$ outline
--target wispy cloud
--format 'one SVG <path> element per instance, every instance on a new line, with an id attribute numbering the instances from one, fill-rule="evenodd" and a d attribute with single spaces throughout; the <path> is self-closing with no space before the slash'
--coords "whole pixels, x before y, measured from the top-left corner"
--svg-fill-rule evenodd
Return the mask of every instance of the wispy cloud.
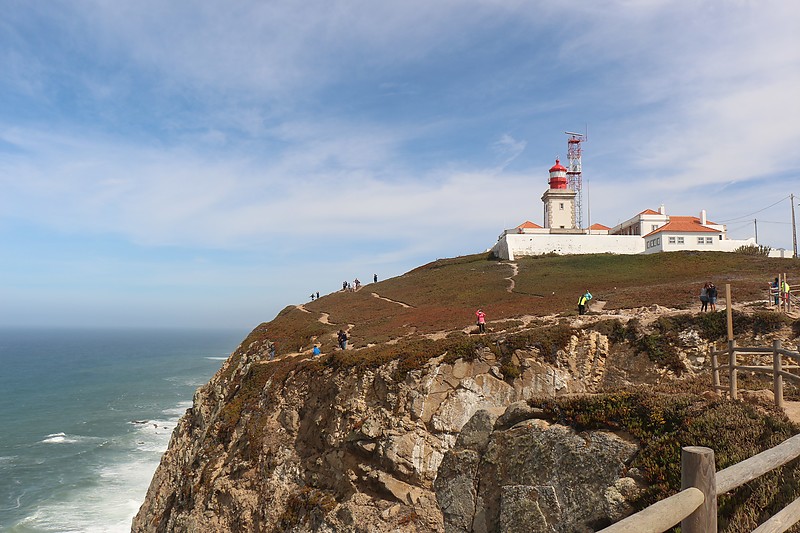
<path id="1" fill-rule="evenodd" d="M 733 218 L 760 197 L 768 204 L 800 184 L 800 107 L 795 96 L 800 93 L 800 7 L 790 2 L 637 1 L 623 0 L 548 2 L 516 0 L 389 1 L 192 3 L 149 0 L 127 4 L 80 0 L 39 5 L 14 0 L 0 21 L 0 164 L 0 227 L 36 227 L 51 235 L 107 239 L 156 254 L 175 247 L 213 255 L 219 250 L 244 259 L 251 250 L 269 250 L 272 272 L 310 252 L 324 250 L 317 262 L 336 275 L 357 265 L 380 260 L 390 269 L 420 257 L 473 252 L 490 246 L 501 229 L 541 216 L 540 196 L 554 155 L 565 153 L 564 129 L 591 127 L 583 158 L 593 219 L 610 225 L 642 209 L 666 203 L 671 213 L 694 213 L 705 207 L 714 218 Z M 260 267 L 244 265 L 235 276 L 255 282 Z M 774 238 L 786 245 L 785 231 Z"/>

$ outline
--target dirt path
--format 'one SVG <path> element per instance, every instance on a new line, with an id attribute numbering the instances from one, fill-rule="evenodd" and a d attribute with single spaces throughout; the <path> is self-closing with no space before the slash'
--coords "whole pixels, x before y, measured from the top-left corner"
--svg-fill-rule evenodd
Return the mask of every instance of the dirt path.
<path id="1" fill-rule="evenodd" d="M 784 410 L 787 416 L 792 422 L 796 424 L 800 424 L 800 402 L 796 401 L 784 401 Z"/>
<path id="2" fill-rule="evenodd" d="M 297 309 L 303 312 L 311 314 L 311 311 L 307 310 L 304 306 L 303 304 L 300 304 L 295 306 Z"/>
<path id="3" fill-rule="evenodd" d="M 514 291 L 515 286 L 515 282 L 514 278 L 519 274 L 519 268 L 517 263 L 505 263 L 512 267 L 513 271 L 512 275 L 509 277 L 503 278 L 509 281 L 509 286 L 506 290 L 510 293 Z"/>
<path id="4" fill-rule="evenodd" d="M 414 308 L 414 307 L 408 304 L 395 300 L 385 297 L 383 297 L 378 294 L 373 292 L 371 295 L 376 298 L 392 303 L 399 305 L 405 308 Z"/>

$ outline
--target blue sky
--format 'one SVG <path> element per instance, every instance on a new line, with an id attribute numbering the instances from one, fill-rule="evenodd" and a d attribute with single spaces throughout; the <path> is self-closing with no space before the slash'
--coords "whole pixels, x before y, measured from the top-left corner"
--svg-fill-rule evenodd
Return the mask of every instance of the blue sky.
<path id="1" fill-rule="evenodd" d="M 501 231 L 528 219 L 541 224 L 541 197 L 555 156 L 566 157 L 566 131 L 590 130 L 583 161 L 592 221 L 612 225 L 663 202 L 670 214 L 696 215 L 704 208 L 713 222 L 727 222 L 732 238 L 752 237 L 756 218 L 760 243 L 792 248 L 789 193 L 800 194 L 800 4 L 782 1 L 695 1 L 623 0 L 546 2 L 515 0 L 368 1 L 106 2 L 91 0 L 36 2 L 9 0 L 0 25 L 0 325 L 253 327 L 316 290 L 323 294 L 340 288 L 343 280 L 390 277 L 437 258 L 481 252 L 492 245 Z"/>

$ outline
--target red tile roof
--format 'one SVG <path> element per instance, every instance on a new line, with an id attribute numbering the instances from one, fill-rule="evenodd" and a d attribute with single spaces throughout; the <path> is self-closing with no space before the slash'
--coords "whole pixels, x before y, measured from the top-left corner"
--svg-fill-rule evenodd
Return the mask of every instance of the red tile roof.
<path id="1" fill-rule="evenodd" d="M 699 218 L 691 216 L 671 216 L 668 223 L 649 233 L 645 237 L 658 233 L 667 231 L 672 232 L 699 233 L 706 233 L 710 232 L 717 233 L 722 233 L 718 230 L 701 225 Z"/>
<path id="2" fill-rule="evenodd" d="M 530 221 L 526 221 L 516 227 L 518 228 L 516 229 L 542 229 L 542 226 L 540 226 Z"/>
<path id="3" fill-rule="evenodd" d="M 589 229 L 594 230 L 609 230 L 612 229 L 604 225 L 598 223 L 594 223 L 596 224 L 591 225 Z"/>
<path id="4" fill-rule="evenodd" d="M 662 214 L 657 211 L 651 210 L 652 209 L 647 209 L 639 213 L 639 215 L 657 215 Z"/>

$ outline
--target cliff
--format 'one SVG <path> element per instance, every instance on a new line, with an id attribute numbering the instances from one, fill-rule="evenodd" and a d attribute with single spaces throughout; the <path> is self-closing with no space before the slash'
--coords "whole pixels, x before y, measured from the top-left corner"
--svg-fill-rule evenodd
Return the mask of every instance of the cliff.
<path id="1" fill-rule="evenodd" d="M 722 315 L 697 315 L 690 310 L 655 306 L 616 309 L 611 297 L 598 305 L 590 316 L 576 316 L 571 307 L 559 314 L 522 312 L 533 303 L 544 311 L 566 297 L 540 282 L 533 296 L 534 277 L 549 277 L 537 261 L 511 265 L 475 257 L 436 263 L 356 293 L 335 293 L 306 306 L 290 307 L 252 332 L 209 383 L 197 391 L 194 402 L 177 427 L 131 530 L 139 531 L 593 531 L 648 503 L 675 484 L 675 465 L 665 466 L 657 459 L 707 436 L 729 461 L 791 434 L 794 428 L 778 413 L 678 391 L 701 392 L 707 379 L 707 349 L 724 331 Z M 749 337 L 793 336 L 792 322 L 755 306 L 737 312 L 738 331 Z M 489 333 L 477 336 L 464 322 L 479 304 L 490 311 Z M 719 426 L 737 421 L 749 427 L 728 445 L 720 441 Z M 344 351 L 334 349 L 335 331 L 348 328 L 355 346 Z M 626 287 L 623 279 L 612 291 L 624 304 Z M 308 352 L 312 342 L 323 346 L 323 355 L 313 359 Z M 464 289 L 465 278 L 480 278 L 477 290 Z M 278 343 L 278 358 L 268 359 L 268 342 Z M 639 295 L 657 291 L 650 283 Z"/>

